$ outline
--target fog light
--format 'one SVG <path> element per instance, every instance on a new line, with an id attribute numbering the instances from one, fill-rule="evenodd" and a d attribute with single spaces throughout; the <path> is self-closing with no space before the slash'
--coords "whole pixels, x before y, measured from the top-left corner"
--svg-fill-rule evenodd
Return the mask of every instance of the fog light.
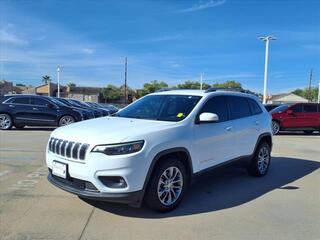
<path id="1" fill-rule="evenodd" d="M 104 185 L 110 188 L 126 188 L 127 186 L 127 184 L 124 178 L 117 176 L 100 176 L 99 179 Z"/>

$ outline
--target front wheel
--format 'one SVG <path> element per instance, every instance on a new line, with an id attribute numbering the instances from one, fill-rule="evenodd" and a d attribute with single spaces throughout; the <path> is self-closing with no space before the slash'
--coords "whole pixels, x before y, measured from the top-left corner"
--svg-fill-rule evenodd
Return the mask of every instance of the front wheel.
<path id="1" fill-rule="evenodd" d="M 270 165 L 271 157 L 271 149 L 268 143 L 266 142 L 262 142 L 258 147 L 255 152 L 253 157 L 247 169 L 250 175 L 258 177 L 261 177 L 267 174 Z"/>
<path id="2" fill-rule="evenodd" d="M 189 178 L 187 171 L 183 163 L 177 159 L 173 158 L 169 158 L 171 159 L 164 160 L 156 167 L 152 175 L 146 192 L 145 199 L 145 203 L 151 208 L 158 211 L 163 212 L 167 212 L 172 210 L 176 208 L 180 203 L 187 189 Z"/>
<path id="3" fill-rule="evenodd" d="M 61 118 L 59 121 L 59 127 L 68 125 L 75 122 L 75 121 L 74 117 L 70 116 L 71 115 L 67 115 L 62 117 Z"/>
<path id="4" fill-rule="evenodd" d="M 272 131 L 273 135 L 277 135 L 278 134 L 280 130 L 280 126 L 278 122 L 276 121 L 272 121 Z"/>
<path id="5" fill-rule="evenodd" d="M 0 129 L 3 130 L 8 130 L 12 128 L 13 124 L 12 119 L 10 115 L 6 114 L 2 113 L 4 114 L 0 114 Z"/>

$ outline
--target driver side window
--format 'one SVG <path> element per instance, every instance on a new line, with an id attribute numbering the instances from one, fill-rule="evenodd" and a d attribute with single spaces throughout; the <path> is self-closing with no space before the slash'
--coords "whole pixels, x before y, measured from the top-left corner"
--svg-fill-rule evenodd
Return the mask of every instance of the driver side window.
<path id="1" fill-rule="evenodd" d="M 228 120 L 228 110 L 225 97 L 221 96 L 216 96 L 207 101 L 201 110 L 199 114 L 200 116 L 200 114 L 205 112 L 217 114 L 219 118 L 219 122 L 223 122 Z"/>

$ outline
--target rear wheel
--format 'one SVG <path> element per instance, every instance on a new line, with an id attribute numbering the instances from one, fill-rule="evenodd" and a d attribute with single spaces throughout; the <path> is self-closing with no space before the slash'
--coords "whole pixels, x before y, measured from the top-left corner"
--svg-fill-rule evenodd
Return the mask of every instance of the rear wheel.
<path id="1" fill-rule="evenodd" d="M 74 117 L 73 117 L 69 115 L 66 115 L 60 118 L 62 119 L 59 120 L 59 124 L 60 128 L 61 126 L 65 126 L 75 122 L 75 121 Z"/>
<path id="2" fill-rule="evenodd" d="M 311 130 L 304 130 L 303 132 L 306 134 L 311 134 L 315 131 Z"/>
<path id="3" fill-rule="evenodd" d="M 11 129 L 13 125 L 11 116 L 7 114 L 3 114 L 5 113 L 1 114 L 0 115 L 0 129 L 3 130 L 7 130 Z"/>
<path id="4" fill-rule="evenodd" d="M 254 176 L 261 177 L 267 174 L 270 165 L 271 157 L 271 149 L 268 143 L 267 142 L 263 142 L 261 143 L 260 143 L 254 154 L 254 156 L 251 161 L 248 167 L 248 173 Z"/>
<path id="5" fill-rule="evenodd" d="M 151 208 L 158 211 L 163 212 L 167 212 L 172 210 L 176 208 L 180 203 L 186 191 L 188 185 L 189 179 L 188 173 L 183 163 L 177 159 L 171 158 L 163 161 L 156 167 L 151 177 L 145 196 L 145 203 Z"/>
<path id="6" fill-rule="evenodd" d="M 280 129 L 280 124 L 276 121 L 272 121 L 272 131 L 273 135 L 277 135 L 279 133 Z"/>

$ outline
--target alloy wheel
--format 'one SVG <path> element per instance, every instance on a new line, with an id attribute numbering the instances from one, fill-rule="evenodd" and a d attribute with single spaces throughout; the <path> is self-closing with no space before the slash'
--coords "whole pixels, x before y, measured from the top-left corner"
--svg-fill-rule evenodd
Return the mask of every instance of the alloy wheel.
<path id="1" fill-rule="evenodd" d="M 74 123 L 74 119 L 70 116 L 65 116 L 61 118 L 60 123 L 59 125 L 61 126 L 65 126 L 70 124 L 73 123 Z"/>
<path id="2" fill-rule="evenodd" d="M 277 121 L 272 121 L 272 132 L 274 135 L 278 134 L 280 130 L 280 127 L 279 123 L 275 122 Z"/>
<path id="3" fill-rule="evenodd" d="M 162 173 L 159 179 L 157 192 L 158 194 L 158 198 L 163 205 L 168 206 L 169 206 L 175 203 L 181 194 L 183 186 L 183 176 L 179 168 L 175 167 L 169 167 Z"/>
<path id="4" fill-rule="evenodd" d="M 268 148 L 265 146 L 264 146 L 259 150 L 258 157 L 258 168 L 261 174 L 264 174 L 268 168 L 269 163 L 270 159 L 270 154 Z"/>
<path id="5" fill-rule="evenodd" d="M 6 114 L 0 114 L 0 128 L 4 130 L 8 129 L 10 128 L 12 124 L 10 116 Z"/>

